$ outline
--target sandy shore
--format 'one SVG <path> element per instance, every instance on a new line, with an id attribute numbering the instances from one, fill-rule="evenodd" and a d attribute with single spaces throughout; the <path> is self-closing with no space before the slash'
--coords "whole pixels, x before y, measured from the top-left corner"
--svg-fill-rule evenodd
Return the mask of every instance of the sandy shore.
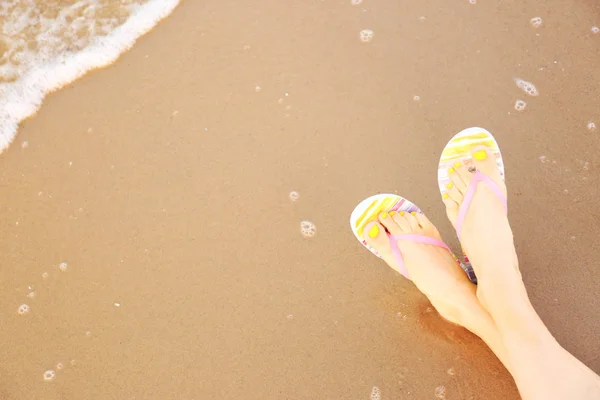
<path id="1" fill-rule="evenodd" d="M 597 255 L 600 130 L 587 130 L 588 120 L 600 125 L 600 102 L 595 86 L 600 79 L 599 35 L 589 33 L 600 12 L 591 2 L 505 5 L 443 1 L 398 5 L 369 2 L 354 7 L 349 1 L 237 1 L 186 2 L 110 68 L 94 72 L 48 98 L 36 117 L 24 122 L 14 144 L 0 156 L 1 261 L 0 304 L 2 308 L 0 394 L 1 399 L 368 399 L 375 385 L 384 399 L 434 399 L 437 386 L 445 386 L 448 399 L 515 399 L 519 397 L 507 372 L 477 337 L 440 319 L 414 287 L 360 246 L 347 225 L 350 212 L 361 199 L 378 192 L 396 192 L 419 204 L 456 248 L 457 244 L 436 189 L 436 166 L 441 149 L 450 137 L 467 126 L 484 126 L 497 137 L 504 154 L 512 220 L 524 275 L 532 300 L 558 340 L 596 372 L 600 372 Z M 515 86 L 515 76 L 534 82 L 541 96 L 529 97 Z M 301 220 L 314 221 L 318 230 L 314 238 L 303 238 L 299 229 Z M 43 372 L 63 363 L 53 382 L 43 382 Z M 358 32 L 373 29 L 373 41 L 361 44 Z M 528 19 L 541 15 L 545 24 L 534 30 Z M 513 109 L 516 99 L 528 102 L 524 112 Z M 16 309 L 25 302 L 32 309 L 21 317 Z M 293 189 L 301 195 L 295 203 L 287 197 Z"/>

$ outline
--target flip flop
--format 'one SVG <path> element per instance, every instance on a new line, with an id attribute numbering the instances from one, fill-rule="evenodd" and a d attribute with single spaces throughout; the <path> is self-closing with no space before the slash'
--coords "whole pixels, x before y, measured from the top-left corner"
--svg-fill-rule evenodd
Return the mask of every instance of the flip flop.
<path id="1" fill-rule="evenodd" d="M 404 198 L 393 194 L 379 194 L 369 197 L 358 204 L 352 213 L 350 219 L 351 229 L 359 241 L 377 257 L 382 258 L 382 256 L 373 248 L 369 246 L 364 238 L 364 229 L 366 225 L 373 221 L 377 221 L 380 213 L 385 212 L 391 213 L 404 211 L 410 213 L 414 212 L 423 213 L 416 205 Z M 459 264 L 459 260 L 453 255 L 451 250 L 445 243 L 440 240 L 426 236 L 413 234 L 392 235 L 386 231 L 399 272 L 408 279 L 410 280 L 402 255 L 397 245 L 398 240 L 403 240 L 417 243 L 428 244 L 444 248 L 450 252 Z"/>
<path id="2" fill-rule="evenodd" d="M 474 196 L 477 186 L 480 182 L 486 184 L 491 191 L 499 198 L 507 211 L 507 200 L 504 194 L 498 185 L 490 178 L 480 171 L 476 170 L 471 156 L 470 151 L 474 146 L 482 145 L 488 148 L 492 156 L 494 156 L 503 181 L 505 176 L 504 169 L 504 165 L 498 144 L 490 132 L 482 128 L 477 127 L 473 127 L 464 130 L 455 135 L 443 149 L 438 167 L 438 182 L 440 193 L 444 193 L 447 185 L 451 181 L 449 177 L 448 171 L 455 163 L 460 162 L 468 168 L 474 174 L 464 199 L 460 207 L 456 225 L 456 231 L 459 241 L 462 225 Z M 478 283 L 467 255 L 463 253 L 469 277 L 473 283 Z"/>

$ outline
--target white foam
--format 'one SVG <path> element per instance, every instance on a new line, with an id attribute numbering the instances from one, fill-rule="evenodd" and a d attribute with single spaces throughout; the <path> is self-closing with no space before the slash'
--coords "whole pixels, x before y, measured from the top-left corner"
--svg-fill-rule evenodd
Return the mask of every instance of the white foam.
<path id="1" fill-rule="evenodd" d="M 59 10 L 57 19 L 47 18 L 38 10 L 37 14 L 32 14 L 29 9 L 24 11 L 17 2 L 0 1 L 0 15 L 5 19 L 2 29 L 3 37 L 20 39 L 31 26 L 47 25 L 37 38 L 40 42 L 57 48 L 56 54 L 40 51 L 27 61 L 24 57 L 32 52 L 15 51 L 9 56 L 11 63 L 4 62 L 0 68 L 0 123 L 0 152 L 7 148 L 14 138 L 20 122 L 35 113 L 41 105 L 45 95 L 77 79 L 90 70 L 111 64 L 125 51 L 132 47 L 136 40 L 172 12 L 180 0 L 149 0 L 144 4 L 140 5 L 128 0 L 122 0 L 121 3 L 129 6 L 132 11 L 126 21 L 115 28 L 116 18 L 109 20 L 112 25 L 103 26 L 96 32 L 96 26 L 88 27 L 84 25 L 91 20 L 97 6 L 98 0 L 81 0 L 63 7 L 70 12 L 76 11 L 78 17 L 72 20 L 60 14 L 63 10 Z M 89 28 L 93 33 L 89 42 L 78 36 L 78 29 Z M 61 43 L 65 36 L 73 46 L 73 49 Z M 15 48 L 23 49 L 28 47 L 15 43 Z M 57 34 L 59 29 L 62 35 Z"/>
<path id="2" fill-rule="evenodd" d="M 60 361 L 59 363 L 57 363 L 56 368 L 57 370 L 61 370 L 65 367 L 64 366 Z"/>
<path id="3" fill-rule="evenodd" d="M 600 28 L 596 26 L 593 26 L 591 29 L 592 33 L 596 34 L 600 33 Z"/>
<path id="4" fill-rule="evenodd" d="M 596 124 L 594 122 L 590 121 L 591 122 L 588 122 L 586 126 L 587 126 L 588 130 L 592 131 L 596 129 Z"/>
<path id="5" fill-rule="evenodd" d="M 541 17 L 534 17 L 530 19 L 530 24 L 535 28 L 537 28 L 541 26 L 543 21 Z"/>
<path id="6" fill-rule="evenodd" d="M 537 96 L 540 94 L 539 93 L 534 85 L 530 82 L 523 80 L 519 78 L 514 78 L 517 87 L 521 89 L 529 95 L 532 96 Z"/>
<path id="7" fill-rule="evenodd" d="M 370 400 L 381 400 L 381 393 L 380 389 L 376 386 L 373 386 L 370 397 Z"/>
<path id="8" fill-rule="evenodd" d="M 362 0 L 351 0 L 351 4 L 354 5 L 359 5 L 364 1 Z"/>
<path id="9" fill-rule="evenodd" d="M 66 262 L 62 262 L 59 264 L 59 268 L 62 272 L 66 272 L 68 267 L 68 264 Z"/>
<path id="10" fill-rule="evenodd" d="M 373 31 L 368 29 L 363 29 L 365 30 L 360 31 L 359 36 L 361 41 L 367 43 L 365 42 L 369 42 L 373 39 L 374 33 Z"/>
<path id="11" fill-rule="evenodd" d="M 446 390 L 445 386 L 439 386 L 435 388 L 435 394 L 436 398 L 441 399 L 445 399 L 446 397 Z"/>
<path id="12" fill-rule="evenodd" d="M 294 191 L 293 191 L 289 193 L 289 197 L 292 202 L 294 202 L 298 200 L 300 196 L 298 192 Z"/>
<path id="13" fill-rule="evenodd" d="M 526 107 L 526 102 L 522 100 L 516 100 L 514 108 L 518 111 L 523 111 Z"/>
<path id="14" fill-rule="evenodd" d="M 18 311 L 17 311 L 19 315 L 24 315 L 30 312 L 30 308 L 27 304 L 23 304 L 19 306 Z"/>
<path id="15" fill-rule="evenodd" d="M 306 220 L 301 222 L 300 229 L 303 236 L 307 237 L 311 237 L 315 236 L 317 229 L 315 224 L 309 221 L 306 221 Z"/>
<path id="16" fill-rule="evenodd" d="M 56 376 L 56 374 L 54 370 L 48 370 L 44 372 L 43 377 L 44 381 L 49 381 L 53 380 Z"/>

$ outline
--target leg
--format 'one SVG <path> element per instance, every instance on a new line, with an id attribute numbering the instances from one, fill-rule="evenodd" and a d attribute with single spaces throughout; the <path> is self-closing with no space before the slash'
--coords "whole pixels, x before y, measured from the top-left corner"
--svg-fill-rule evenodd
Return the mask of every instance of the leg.
<path id="1" fill-rule="evenodd" d="M 520 272 L 511 229 L 503 206 L 496 196 L 483 184 L 479 184 L 462 226 L 461 241 L 471 261 L 479 282 L 477 296 L 486 310 L 490 313 L 498 330 L 511 372 L 523 397 L 527 399 L 600 399 L 600 378 L 592 371 L 561 347 L 552 336 L 531 305 Z M 449 219 L 455 225 L 460 206 L 468 189 L 472 175 L 464 166 L 459 165 L 450 172 L 452 183 L 443 197 Z M 473 149 L 472 154 L 477 169 L 488 176 L 506 193 L 506 189 L 494 160 L 487 156 L 487 148 L 480 146 Z"/>
<path id="2" fill-rule="evenodd" d="M 403 256 L 406 268 L 415 285 L 428 297 L 432 304 L 444 318 L 463 326 L 484 340 L 509 370 L 508 358 L 503 346 L 502 339 L 492 319 L 486 310 L 478 302 L 476 294 L 476 288 L 469 280 L 453 256 L 445 249 L 428 245 L 402 241 L 396 243 Z M 365 226 L 365 239 L 369 245 L 378 251 L 389 266 L 397 270 L 396 262 L 393 256 L 386 230 L 392 235 L 409 234 L 416 234 L 430 237 L 441 240 L 440 234 L 433 224 L 422 214 L 417 213 L 413 214 L 405 213 L 393 214 L 381 213 L 377 222 L 373 222 Z"/>

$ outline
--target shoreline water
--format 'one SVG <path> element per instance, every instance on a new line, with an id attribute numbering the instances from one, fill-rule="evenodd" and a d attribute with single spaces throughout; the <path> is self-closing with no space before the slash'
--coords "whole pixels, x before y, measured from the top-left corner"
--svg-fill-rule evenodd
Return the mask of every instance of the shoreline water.
<path id="1" fill-rule="evenodd" d="M 0 153 L 9 146 L 16 134 L 19 124 L 36 113 L 47 94 L 59 89 L 78 79 L 91 70 L 104 67 L 115 62 L 120 55 L 131 48 L 139 37 L 145 34 L 175 9 L 180 0 L 150 0 L 132 12 L 124 23 L 116 27 L 105 36 L 92 36 L 88 45 L 74 52 L 68 51 L 51 55 L 52 59 L 37 63 L 38 56 L 33 56 L 32 64 L 13 81 L 9 76 L 8 81 L 0 83 Z M 36 42 L 37 52 L 45 52 L 44 41 L 49 41 L 44 31 L 39 32 L 37 37 L 27 37 L 27 30 L 36 24 L 14 30 L 8 36 L 22 34 L 28 42 Z M 4 25 L 18 25 L 18 22 L 11 21 L 12 15 L 4 15 Z M 20 67 L 21 53 L 11 57 L 18 60 L 15 65 Z M 54 40 L 60 40 L 61 36 L 57 34 Z M 84 11 L 81 18 L 88 18 Z M 9 75 L 11 71 L 8 68 L 4 70 Z M 4 59 L 3 66 L 7 63 Z M 62 20 L 55 23 L 60 24 Z"/>

